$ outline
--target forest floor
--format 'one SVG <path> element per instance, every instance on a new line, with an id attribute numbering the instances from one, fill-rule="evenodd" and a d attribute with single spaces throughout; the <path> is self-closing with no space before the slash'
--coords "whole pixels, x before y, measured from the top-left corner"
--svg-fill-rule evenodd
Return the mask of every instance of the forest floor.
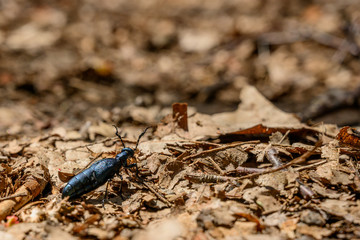
<path id="1" fill-rule="evenodd" d="M 355 126 L 360 126 L 360 1 L 319 1 L 249 0 L 203 1 L 176 0 L 128 1 L 107 0 L 99 1 L 39 1 L 29 2 L 0 0 L 0 239 L 183 239 L 360 239 L 360 187 L 359 164 L 360 133 Z M 62 198 L 62 191 L 68 180 L 100 159 L 115 157 L 124 148 L 112 125 L 117 126 L 127 148 L 134 148 L 140 134 L 148 127 L 129 163 L 136 163 L 138 168 L 123 169 L 109 182 L 108 199 L 102 207 L 106 184 L 76 199 Z"/>

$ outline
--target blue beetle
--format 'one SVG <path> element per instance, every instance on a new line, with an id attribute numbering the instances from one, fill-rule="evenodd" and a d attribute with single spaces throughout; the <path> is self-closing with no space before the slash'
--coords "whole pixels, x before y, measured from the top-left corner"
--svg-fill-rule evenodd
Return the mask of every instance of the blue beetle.
<path id="1" fill-rule="evenodd" d="M 64 188 L 62 192 L 62 198 L 69 196 L 71 198 L 76 198 L 93 190 L 101 186 L 107 182 L 105 194 L 103 201 L 103 206 L 107 195 L 108 182 L 117 174 L 122 167 L 127 168 L 131 168 L 136 167 L 136 174 L 138 174 L 138 171 L 136 163 L 128 165 L 127 159 L 134 156 L 134 153 L 138 145 L 141 138 L 146 132 L 148 129 L 147 127 L 139 136 L 135 148 L 133 149 L 125 147 L 125 145 L 120 135 L 116 126 L 114 125 L 116 130 L 116 134 L 120 139 L 124 148 L 122 150 L 115 158 L 108 158 L 102 159 L 94 163 L 88 168 L 84 170 L 70 179 L 70 180 Z"/>

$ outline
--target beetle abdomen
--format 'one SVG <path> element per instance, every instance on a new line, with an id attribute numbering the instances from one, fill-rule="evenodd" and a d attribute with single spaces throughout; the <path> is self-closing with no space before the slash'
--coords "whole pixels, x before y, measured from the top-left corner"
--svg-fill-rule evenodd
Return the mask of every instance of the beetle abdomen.
<path id="1" fill-rule="evenodd" d="M 93 190 L 94 190 L 104 184 L 108 179 L 112 178 L 119 169 L 114 166 L 115 162 L 113 161 L 116 160 L 111 158 L 107 158 L 99 161 L 95 163 L 88 168 L 73 177 L 64 188 L 62 193 L 62 197 L 70 196 L 70 198 L 75 198 L 80 196 Z"/>

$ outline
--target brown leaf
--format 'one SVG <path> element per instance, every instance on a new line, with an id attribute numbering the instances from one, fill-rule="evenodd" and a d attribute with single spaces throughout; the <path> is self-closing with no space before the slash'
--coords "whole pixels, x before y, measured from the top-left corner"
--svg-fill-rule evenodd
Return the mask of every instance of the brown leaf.
<path id="1" fill-rule="evenodd" d="M 242 141 L 258 139 L 268 140 L 271 135 L 277 132 L 284 134 L 289 131 L 289 137 L 305 138 L 307 136 L 314 136 L 319 133 L 318 131 L 310 128 L 304 128 L 306 127 L 295 129 L 297 128 L 277 128 L 264 126 L 263 124 L 259 124 L 252 127 L 234 132 L 223 134 L 219 136 L 220 141 L 224 143 L 238 141 Z"/>
<path id="2" fill-rule="evenodd" d="M 341 143 L 345 145 L 348 145 L 356 148 L 360 148 L 360 132 L 354 128 L 352 128 L 348 126 L 342 128 L 341 129 L 336 137 L 339 141 Z"/>
<path id="3" fill-rule="evenodd" d="M 58 171 L 58 175 L 59 179 L 63 182 L 68 182 L 74 175 L 74 173 L 70 173 L 66 172 Z"/>

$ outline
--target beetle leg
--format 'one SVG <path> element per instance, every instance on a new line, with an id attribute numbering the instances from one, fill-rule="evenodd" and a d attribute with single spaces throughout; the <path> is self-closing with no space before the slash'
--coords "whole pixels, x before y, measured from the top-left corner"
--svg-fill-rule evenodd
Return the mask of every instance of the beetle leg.
<path id="1" fill-rule="evenodd" d="M 126 168 L 127 168 L 127 169 L 135 167 L 137 170 L 137 164 L 135 163 L 128 165 L 127 164 L 123 167 Z"/>
<path id="2" fill-rule="evenodd" d="M 125 200 L 123 196 L 122 195 L 122 186 L 123 182 L 122 184 L 123 179 L 122 175 L 121 175 L 118 173 L 115 174 L 120 177 L 121 181 L 120 186 L 119 195 L 123 201 Z"/>
<path id="3" fill-rule="evenodd" d="M 136 176 L 139 177 L 139 171 L 138 167 L 136 163 L 132 163 L 134 164 L 127 165 L 123 167 L 127 169 L 135 167 L 136 171 Z"/>
<path id="4" fill-rule="evenodd" d="M 108 190 L 108 185 L 111 180 L 109 179 L 106 184 L 106 188 L 104 197 L 102 201 L 102 206 L 105 210 L 104 202 L 105 204 L 105 200 L 107 200 Z"/>
<path id="5" fill-rule="evenodd" d="M 123 184 L 121 181 L 120 186 L 119 195 L 123 201 L 125 200 L 122 194 L 122 184 Z"/>

